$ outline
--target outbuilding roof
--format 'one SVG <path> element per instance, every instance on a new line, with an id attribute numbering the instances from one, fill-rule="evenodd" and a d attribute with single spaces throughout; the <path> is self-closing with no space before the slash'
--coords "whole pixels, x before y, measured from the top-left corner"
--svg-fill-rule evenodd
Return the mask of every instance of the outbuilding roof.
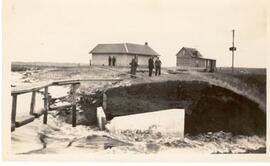
<path id="1" fill-rule="evenodd" d="M 97 54 L 131 54 L 142 55 L 155 56 L 159 56 L 159 54 L 146 44 L 145 45 L 128 43 L 117 43 L 115 44 L 99 44 L 91 51 L 88 53 Z"/>
<path id="2" fill-rule="evenodd" d="M 195 58 L 203 58 L 203 57 L 199 51 L 195 48 L 182 47 L 182 49 L 176 54 L 178 55 L 181 51 L 185 50 L 185 54 Z"/>

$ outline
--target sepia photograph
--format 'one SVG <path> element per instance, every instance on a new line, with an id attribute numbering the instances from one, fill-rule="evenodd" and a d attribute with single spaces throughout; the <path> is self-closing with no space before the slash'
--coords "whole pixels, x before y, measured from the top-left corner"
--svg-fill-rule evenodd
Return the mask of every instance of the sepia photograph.
<path id="1" fill-rule="evenodd" d="M 47 161 L 189 161 L 203 160 L 212 161 L 269 161 L 267 137 L 267 46 L 267 34 L 269 23 L 269 2 L 265 0 L 169 0 L 21 0 L 3 0 L 3 53 L 2 118 L 3 154 L 4 160 Z"/>

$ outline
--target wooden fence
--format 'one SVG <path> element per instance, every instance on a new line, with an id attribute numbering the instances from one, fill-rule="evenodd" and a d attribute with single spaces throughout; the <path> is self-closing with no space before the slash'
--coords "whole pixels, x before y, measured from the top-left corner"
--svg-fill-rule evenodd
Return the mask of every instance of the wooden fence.
<path id="1" fill-rule="evenodd" d="M 76 98 L 76 85 L 77 85 L 84 81 L 122 81 L 122 79 L 118 79 L 113 78 L 109 79 L 85 79 L 69 80 L 65 80 L 55 81 L 30 87 L 24 88 L 13 88 L 11 91 L 12 100 L 11 121 L 11 131 L 14 131 L 16 127 L 17 128 L 27 124 L 33 121 L 37 118 L 43 115 L 43 124 L 47 124 L 48 120 L 47 118 L 49 109 L 50 110 L 56 110 L 64 108 L 68 108 L 72 107 L 72 126 L 76 128 L 76 103 L 77 105 Z M 49 108 L 49 87 L 52 86 L 61 86 L 64 85 L 71 85 L 72 104 L 55 107 Z M 29 116 L 23 119 L 19 120 L 16 118 L 17 108 L 17 96 L 26 93 L 32 93 L 31 99 Z M 36 97 L 36 93 L 44 88 L 44 104 L 43 111 L 40 113 L 35 113 L 34 108 L 35 110 Z"/>

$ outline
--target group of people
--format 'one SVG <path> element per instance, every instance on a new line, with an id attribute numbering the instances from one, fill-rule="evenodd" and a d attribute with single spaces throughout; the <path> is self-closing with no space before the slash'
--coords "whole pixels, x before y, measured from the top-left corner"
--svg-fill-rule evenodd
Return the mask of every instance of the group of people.
<path id="1" fill-rule="evenodd" d="M 150 78 L 152 75 L 153 70 L 155 67 L 155 76 L 156 76 L 161 74 L 161 65 L 162 63 L 160 59 L 159 58 L 158 56 L 157 58 L 154 63 L 154 58 L 152 57 L 150 58 L 149 58 L 148 62 L 149 76 Z"/>
<path id="2" fill-rule="evenodd" d="M 157 58 L 154 62 L 154 57 L 150 57 L 148 61 L 149 77 L 151 77 L 153 72 L 154 67 L 155 69 L 155 76 L 160 75 L 161 75 L 161 65 L 162 63 L 160 59 L 159 58 L 158 56 Z M 131 66 L 131 78 L 134 78 L 136 74 L 136 72 L 138 65 L 136 58 L 134 57 L 131 62 L 130 64 Z"/>
<path id="3" fill-rule="evenodd" d="M 108 61 L 109 66 L 115 66 L 116 62 L 116 58 L 113 56 L 114 57 L 109 56 Z"/>

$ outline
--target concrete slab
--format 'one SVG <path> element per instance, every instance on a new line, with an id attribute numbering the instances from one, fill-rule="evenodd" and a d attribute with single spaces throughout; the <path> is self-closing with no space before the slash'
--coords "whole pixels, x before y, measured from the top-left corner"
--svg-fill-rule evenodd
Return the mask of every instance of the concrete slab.
<path id="1" fill-rule="evenodd" d="M 180 138 L 184 138 L 184 123 L 185 113 L 184 109 L 170 109 L 166 110 L 162 110 L 154 112 L 143 113 L 130 115 L 126 116 L 114 117 L 106 126 L 106 127 L 109 131 L 113 133 L 117 133 L 126 130 L 142 130 L 140 131 L 152 130 L 156 132 L 161 132 L 163 136 L 164 135 L 172 136 Z"/>

